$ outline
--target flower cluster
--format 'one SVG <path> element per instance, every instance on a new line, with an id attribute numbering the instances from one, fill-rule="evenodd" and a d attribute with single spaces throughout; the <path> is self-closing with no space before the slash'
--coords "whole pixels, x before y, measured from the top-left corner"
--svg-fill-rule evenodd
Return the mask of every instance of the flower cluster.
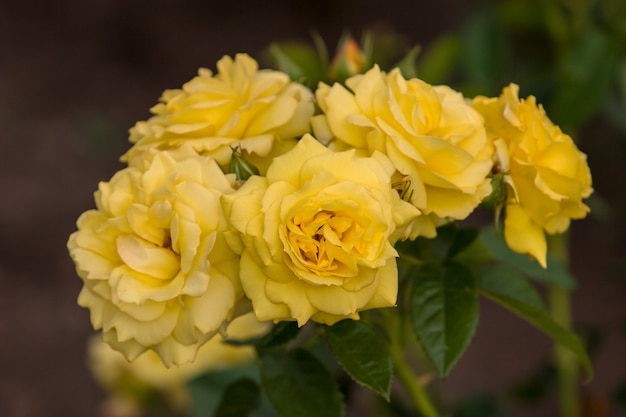
<path id="1" fill-rule="evenodd" d="M 149 120 L 137 123 L 130 131 L 131 148 L 122 158 L 129 164 L 96 191 L 96 209 L 87 211 L 78 219 L 78 230 L 69 238 L 68 247 L 84 285 L 78 303 L 90 309 L 93 326 L 102 330 L 104 341 L 131 360 L 148 350 L 156 352 L 166 366 L 193 361 L 201 345 L 228 329 L 230 321 L 251 310 L 260 321 L 296 321 L 300 327 L 309 321 L 331 325 L 343 319 L 358 319 L 362 310 L 396 306 L 398 294 L 397 250 L 393 247 L 399 240 L 436 237 L 439 225 L 467 218 L 484 200 L 501 191 L 492 186 L 494 176 L 504 176 L 505 240 L 514 251 L 528 253 L 546 267 L 545 233 L 561 233 L 568 228 L 570 219 L 583 218 L 589 209 L 581 201 L 591 193 L 591 178 L 583 153 L 547 117 L 533 97 L 520 101 L 515 85 L 508 86 L 499 98 L 476 97 L 472 102 L 448 86 L 433 86 L 417 78 L 405 79 L 398 68 L 386 73 L 377 66 L 335 85 L 320 84 L 314 92 L 278 71 L 262 70 L 247 54 L 219 60 L 216 74 L 204 69 L 180 90 L 165 91 Z"/>

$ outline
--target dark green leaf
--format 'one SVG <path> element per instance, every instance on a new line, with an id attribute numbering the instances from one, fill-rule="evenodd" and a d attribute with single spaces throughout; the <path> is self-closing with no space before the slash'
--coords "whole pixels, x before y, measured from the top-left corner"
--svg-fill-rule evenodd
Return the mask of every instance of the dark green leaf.
<path id="1" fill-rule="evenodd" d="M 480 289 L 481 294 L 496 302 L 532 324 L 544 332 L 560 345 L 568 349 L 575 355 L 582 365 L 586 372 L 589 381 L 593 376 L 593 369 L 587 353 L 580 339 L 573 333 L 554 321 L 545 309 L 529 304 L 509 296 L 488 291 L 484 289 Z"/>
<path id="2" fill-rule="evenodd" d="M 485 244 L 482 238 L 476 239 L 462 251 L 455 256 L 454 261 L 470 266 L 480 266 L 496 261 L 496 258 L 492 252 Z M 482 236 L 482 231 L 479 235 Z"/>
<path id="3" fill-rule="evenodd" d="M 405 241 L 396 243 L 395 247 L 400 254 L 400 258 L 407 257 L 409 262 L 417 264 L 421 264 L 423 259 L 451 260 L 474 242 L 478 235 L 478 229 L 474 228 L 460 227 L 455 223 L 450 223 L 437 228 L 437 237 L 430 239 L 420 237 L 412 241 Z"/>
<path id="4" fill-rule="evenodd" d="M 295 321 L 284 321 L 277 324 L 264 336 L 261 339 L 256 346 L 257 350 L 260 351 L 280 347 L 285 345 L 295 338 L 297 336 L 301 329 Z"/>
<path id="5" fill-rule="evenodd" d="M 248 378 L 243 378 L 228 385 L 225 390 L 214 417 L 243 417 L 250 416 L 253 411 L 258 407 L 260 398 L 260 392 L 259 388 L 255 382 Z"/>
<path id="6" fill-rule="evenodd" d="M 419 237 L 415 240 L 397 241 L 394 247 L 400 255 L 399 260 L 400 261 L 411 264 L 415 266 L 421 265 L 425 259 L 438 259 L 439 255 L 433 251 L 431 243 L 429 239 Z"/>
<path id="7" fill-rule="evenodd" d="M 499 263 L 489 267 L 479 273 L 480 288 L 491 292 L 497 294 L 508 296 L 530 305 L 538 307 L 544 307 L 543 301 L 533 286 L 528 281 L 526 277 L 517 269 L 508 265 Z"/>
<path id="8" fill-rule="evenodd" d="M 344 320 L 326 328 L 326 332 L 328 343 L 342 366 L 355 381 L 375 391 L 389 401 L 391 382 L 393 371 L 392 358 L 387 344 L 379 334 L 363 322 L 351 320 Z"/>
<path id="9" fill-rule="evenodd" d="M 575 280 L 563 265 L 555 258 L 549 254 L 547 258 L 548 269 L 544 269 L 535 261 L 531 259 L 526 255 L 513 252 L 506 244 L 503 234 L 496 232 L 494 226 L 483 229 L 480 235 L 480 239 L 496 259 L 506 264 L 513 266 L 529 277 L 533 279 L 564 288 L 571 288 L 575 287 Z"/>
<path id="10" fill-rule="evenodd" d="M 476 238 L 478 237 L 479 233 L 478 229 L 474 228 L 464 228 L 456 227 L 456 231 L 448 249 L 446 257 L 448 259 L 452 259 L 458 254 L 464 250 L 473 243 Z"/>
<path id="11" fill-rule="evenodd" d="M 411 295 L 411 319 L 416 334 L 427 355 L 432 361 L 440 374 L 445 378 L 456 363 L 467 347 L 475 331 L 479 315 L 475 279 L 470 270 L 461 264 L 450 263 L 445 265 L 432 263 L 418 269 L 413 284 Z"/>
<path id="12" fill-rule="evenodd" d="M 326 73 L 324 68 L 322 68 L 322 58 L 316 49 L 309 44 L 303 42 L 285 41 L 286 42 L 273 43 L 266 52 L 267 60 L 271 61 L 271 65 L 276 69 L 286 73 L 292 80 L 304 83 L 310 87 L 316 86 L 318 82 L 326 79 Z"/>
<path id="13" fill-rule="evenodd" d="M 344 417 L 344 410 L 342 396 L 332 376 L 320 362 L 310 353 L 302 348 L 293 351 L 273 350 L 262 353 L 261 361 L 261 383 L 268 398 L 282 417 Z"/>
<path id="14" fill-rule="evenodd" d="M 243 378 L 250 379 L 254 381 L 259 381 L 259 375 L 258 364 L 254 363 L 249 366 L 209 372 L 194 378 L 187 383 L 187 390 L 190 396 L 191 414 L 192 417 L 202 417 L 213 416 L 227 387 L 234 382 Z M 263 410 L 258 410 L 253 415 L 258 416 L 276 415 L 266 411 L 272 407 L 267 404 L 262 405 Z"/>
<path id="15" fill-rule="evenodd" d="M 443 260 L 450 260 L 452 259 L 470 245 L 478 236 L 478 229 L 474 228 L 464 228 L 460 227 L 455 223 L 449 223 L 449 224 L 442 226 L 437 229 L 437 237 L 429 240 L 435 253 L 437 253 L 439 258 Z"/>

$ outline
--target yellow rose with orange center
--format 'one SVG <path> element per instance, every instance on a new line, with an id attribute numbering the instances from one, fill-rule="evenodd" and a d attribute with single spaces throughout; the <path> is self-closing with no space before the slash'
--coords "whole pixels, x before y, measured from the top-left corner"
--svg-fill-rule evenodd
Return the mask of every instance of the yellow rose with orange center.
<path id="1" fill-rule="evenodd" d="M 357 318 L 360 310 L 396 305 L 397 277 L 395 242 L 403 233 L 402 227 L 420 214 L 415 207 L 401 199 L 390 185 L 394 167 L 384 155 L 378 153 L 371 157 L 358 157 L 354 151 L 332 152 L 309 135 L 305 135 L 293 150 L 273 160 L 265 177 L 253 176 L 235 193 L 222 196 L 223 204 L 233 232 L 227 234 L 227 240 L 241 255 L 241 281 L 244 292 L 252 302 L 258 320 L 296 320 L 300 326 L 310 320 L 330 324 L 345 318 Z"/>
<path id="2" fill-rule="evenodd" d="M 238 257 L 225 242 L 222 231 L 227 227 L 220 203 L 221 194 L 234 192 L 231 184 L 234 178 L 227 178 L 213 159 L 196 155 L 179 161 L 167 152 L 159 152 L 152 156 L 146 171 L 131 166 L 118 172 L 107 182 L 102 182 L 95 195 L 96 209 L 83 213 L 77 221 L 78 230 L 69 237 L 68 248 L 84 285 L 79 296 L 79 304 L 90 309 L 93 327 L 103 330 L 103 339 L 131 360 L 147 350 L 154 350 L 167 366 L 192 361 L 200 345 L 206 342 L 230 319 L 241 296 L 241 289 L 238 280 Z"/>
<path id="3" fill-rule="evenodd" d="M 466 102 L 461 94 L 445 86 L 432 86 L 418 79 L 405 80 L 397 68 L 386 74 L 376 66 L 364 74 L 346 79 L 347 88 L 339 84 L 331 86 L 321 84 L 315 95 L 324 114 L 313 119 L 313 127 L 320 140 L 336 149 L 355 148 L 370 155 L 377 151 L 388 156 L 398 172 L 396 178 L 407 197 L 423 214 L 415 220 L 410 231 L 411 237 L 420 236 L 435 237 L 435 227 L 450 219 L 465 219 L 492 189 L 488 177 L 492 167 L 493 146 L 486 136 L 482 117 Z"/>
<path id="4" fill-rule="evenodd" d="M 541 105 L 537 105 L 535 97 L 531 96 L 524 100 L 518 98 L 519 86 L 512 84 L 503 89 L 502 95 L 497 98 L 476 97 L 472 105 L 484 116 L 487 129 L 497 148 L 497 160 L 500 171 L 506 174 L 505 181 L 511 189 L 505 208 L 504 232 L 506 241 L 510 248 L 517 252 L 530 254 L 545 268 L 547 247 L 545 233 L 561 233 L 567 230 L 571 219 L 584 218 L 590 209 L 581 201 L 592 193 L 592 180 L 585 154 L 579 151 L 572 139 L 551 122 Z"/>
<path id="5" fill-rule="evenodd" d="M 228 168 L 232 147 L 239 147 L 248 153 L 263 156 L 271 152 L 276 142 L 288 141 L 309 131 L 309 123 L 314 111 L 313 96 L 310 90 L 302 85 L 291 81 L 285 73 L 269 70 L 259 70 L 257 62 L 246 54 L 237 54 L 234 60 L 227 55 L 217 63 L 217 75 L 206 69 L 200 69 L 198 75 L 179 89 L 165 91 L 158 104 L 150 110 L 155 115 L 146 121 L 138 122 L 130 131 L 130 141 L 135 144 L 122 158 L 127 161 L 142 157 L 146 150 L 155 147 L 162 150 L 173 149 L 188 143 L 198 154 L 214 157 L 222 167 Z"/>

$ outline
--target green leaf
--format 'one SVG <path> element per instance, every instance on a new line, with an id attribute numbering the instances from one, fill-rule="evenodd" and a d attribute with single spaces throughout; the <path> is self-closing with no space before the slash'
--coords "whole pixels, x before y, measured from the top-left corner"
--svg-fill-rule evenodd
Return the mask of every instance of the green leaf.
<path id="1" fill-rule="evenodd" d="M 286 41 L 271 44 L 265 54 L 266 60 L 271 61 L 272 67 L 289 75 L 290 79 L 303 83 L 311 87 L 316 86 L 318 82 L 324 80 L 326 76 L 325 70 L 322 66 L 322 58 L 316 49 L 307 43 L 294 41 Z"/>
<path id="2" fill-rule="evenodd" d="M 582 365 L 586 372 L 588 381 L 592 379 L 593 375 L 593 370 L 591 362 L 587 353 L 580 339 L 573 333 L 553 320 L 549 313 L 544 309 L 509 296 L 489 291 L 481 288 L 480 293 L 516 314 L 544 332 L 554 340 L 555 342 L 568 349 L 575 355 Z"/>
<path id="3" fill-rule="evenodd" d="M 351 320 L 344 320 L 326 328 L 326 334 L 328 342 L 339 362 L 348 374 L 357 382 L 375 391 L 389 401 L 390 392 L 393 369 L 391 354 L 386 343 L 378 333 L 363 322 Z"/>
<path id="4" fill-rule="evenodd" d="M 463 265 L 454 263 L 445 264 L 431 263 L 418 269 L 415 277 L 411 294 L 411 317 L 414 330 L 422 346 L 442 377 L 446 377 L 466 349 L 475 331 L 479 313 L 478 306 L 475 279 L 471 271 Z"/>
<path id="5" fill-rule="evenodd" d="M 243 417 L 250 416 L 253 411 L 258 407 L 260 399 L 260 389 L 254 381 L 248 378 L 243 378 L 228 385 L 225 390 L 214 417 Z"/>
<path id="6" fill-rule="evenodd" d="M 544 307 L 543 301 L 533 286 L 529 283 L 527 279 L 520 271 L 509 265 L 499 263 L 489 267 L 480 272 L 479 276 L 480 288 L 493 293 L 510 297 L 518 300 L 527 304 L 541 308 Z"/>
<path id="7" fill-rule="evenodd" d="M 264 352 L 261 357 L 261 383 L 268 398 L 282 417 L 344 417 L 343 398 L 332 376 L 320 362 L 310 353 L 302 348 L 291 351 L 275 350 Z"/>
<path id="8" fill-rule="evenodd" d="M 457 226 L 456 224 L 452 223 L 450 227 L 454 230 L 454 234 L 452 235 L 446 255 L 446 259 L 452 259 L 458 254 L 471 245 L 478 236 L 480 232 L 475 228 L 462 228 Z"/>
<path id="9" fill-rule="evenodd" d="M 473 243 L 478 236 L 478 229 L 472 228 L 459 227 L 457 223 L 450 223 L 437 229 L 437 236 L 431 239 L 420 237 L 412 241 L 405 241 L 397 242 L 395 246 L 396 250 L 400 253 L 400 259 L 408 256 L 410 262 L 418 264 L 422 263 L 421 259 L 451 260 Z"/>
<path id="10" fill-rule="evenodd" d="M 480 240 L 497 260 L 516 268 L 529 277 L 536 280 L 564 288 L 570 289 L 575 287 L 575 280 L 562 263 L 548 253 L 547 260 L 548 268 L 544 269 L 535 261 L 531 259 L 526 255 L 513 252 L 506 244 L 502 233 L 496 233 L 494 226 L 483 229 L 480 235 Z"/>
<path id="11" fill-rule="evenodd" d="M 239 380 L 244 379 L 249 379 L 255 381 L 259 381 L 259 374 L 258 363 L 255 362 L 249 366 L 213 371 L 203 374 L 192 379 L 187 384 L 187 391 L 190 397 L 191 417 L 202 417 L 213 416 L 219 405 L 222 397 L 229 386 Z M 257 408 L 252 415 L 257 417 L 276 416 L 276 413 L 268 402 L 266 398 L 261 397 L 261 405 Z"/>
<path id="12" fill-rule="evenodd" d="M 296 337 L 299 333 L 301 329 L 295 321 L 282 321 L 277 324 L 264 336 L 261 339 L 256 345 L 256 349 L 260 352 L 266 350 L 284 346 Z"/>

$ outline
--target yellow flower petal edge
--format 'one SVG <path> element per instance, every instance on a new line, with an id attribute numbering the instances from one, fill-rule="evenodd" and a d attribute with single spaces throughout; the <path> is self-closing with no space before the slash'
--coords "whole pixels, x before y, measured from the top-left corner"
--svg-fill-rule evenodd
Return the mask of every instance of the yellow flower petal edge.
<path id="1" fill-rule="evenodd" d="M 519 87 L 513 83 L 504 88 L 500 97 L 492 98 L 478 96 L 473 101 L 473 106 L 484 118 L 488 134 L 498 149 L 496 156 L 496 169 L 506 174 L 505 181 L 509 187 L 508 198 L 505 211 L 505 239 L 512 250 L 533 256 L 542 266 L 546 268 L 546 252 L 545 233 L 563 233 L 568 229 L 571 219 L 582 219 L 590 210 L 582 201 L 592 193 L 592 180 L 585 154 L 579 151 L 572 139 L 551 122 L 542 106 L 537 104 L 534 96 L 519 100 Z"/>
<path id="2" fill-rule="evenodd" d="M 77 221 L 78 230 L 69 237 L 68 249 L 84 285 L 77 302 L 90 310 L 94 329 L 102 329 L 104 340 L 131 360 L 147 350 L 154 350 L 166 366 L 193 361 L 199 347 L 210 339 L 230 320 L 242 294 L 239 280 L 239 258 L 226 243 L 223 232 L 227 227 L 219 199 L 224 193 L 232 193 L 233 176 L 225 176 L 213 159 L 197 155 L 178 160 L 170 152 L 155 152 L 145 171 L 131 166 L 116 173 L 109 182 L 102 182 L 95 196 L 96 209 L 87 211 Z"/>
<path id="3" fill-rule="evenodd" d="M 337 83 L 331 86 L 320 84 L 315 94 L 323 114 L 313 119 L 314 130 L 330 148 L 340 150 L 352 148 L 369 153 L 380 152 L 389 157 L 397 171 L 398 188 L 407 190 L 406 194 L 410 200 L 424 215 L 416 219 L 410 231 L 410 238 L 418 236 L 432 237 L 436 235 L 436 227 L 451 219 L 464 220 L 491 191 L 489 176 L 493 163 L 493 145 L 487 138 L 482 117 L 459 93 L 445 86 L 432 86 L 419 79 L 404 79 L 397 68 L 386 74 L 376 66 L 364 74 L 351 77 L 346 82 L 347 87 Z"/>
<path id="4" fill-rule="evenodd" d="M 251 301 L 258 320 L 294 320 L 303 325 L 310 320 L 330 324 L 345 318 L 358 318 L 359 311 L 373 308 L 395 306 L 397 292 L 396 252 L 392 245 L 403 233 L 402 229 L 421 213 L 413 206 L 402 200 L 390 184 L 395 168 L 384 155 L 361 157 L 353 150 L 333 153 L 310 135 L 305 135 L 292 150 L 274 160 L 267 172 L 267 177 L 251 177 L 236 193 L 222 195 L 223 206 L 237 239 L 229 239 L 241 253 L 241 282 L 245 294 Z"/>
<path id="5" fill-rule="evenodd" d="M 130 131 L 130 140 L 134 145 L 121 159 L 133 165 L 135 159 L 143 158 L 147 149 L 171 150 L 183 146 L 189 146 L 198 154 L 212 157 L 224 168 L 228 168 L 232 147 L 238 146 L 250 154 L 265 156 L 281 141 L 300 137 L 309 131 L 309 124 L 314 112 L 313 95 L 309 89 L 299 83 L 291 82 L 286 73 L 270 70 L 259 70 L 257 62 L 247 54 L 237 54 L 234 59 L 228 56 L 223 57 L 217 64 L 217 74 L 205 68 L 200 69 L 197 76 L 178 89 L 165 91 L 158 104 L 150 110 L 154 115 L 149 120 L 138 122 Z"/>

